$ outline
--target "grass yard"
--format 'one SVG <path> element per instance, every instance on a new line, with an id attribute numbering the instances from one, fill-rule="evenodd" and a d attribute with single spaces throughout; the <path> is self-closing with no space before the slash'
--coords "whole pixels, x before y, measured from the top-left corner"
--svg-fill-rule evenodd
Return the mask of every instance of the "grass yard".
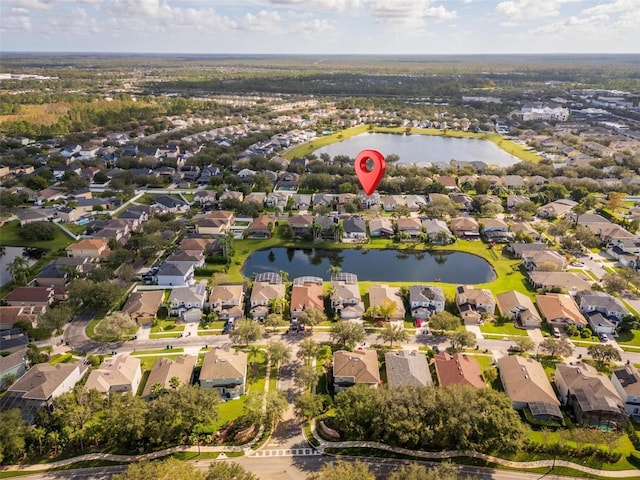
<path id="1" fill-rule="evenodd" d="M 154 355 L 142 356 L 135 352 L 130 354 L 140 359 L 141 363 L 141 367 L 143 371 L 149 371 L 152 369 L 153 365 L 157 359 L 162 357 L 166 357 L 170 358 L 174 360 L 182 354 L 173 350 L 165 350 L 165 352 L 173 352 L 171 353 L 162 354 Z"/>
<path id="2" fill-rule="evenodd" d="M 171 320 L 157 320 L 155 325 L 151 329 L 151 333 L 171 332 L 175 333 L 176 332 L 180 332 L 184 331 L 185 325 L 177 325 L 175 321 Z"/>
<path id="3" fill-rule="evenodd" d="M 483 334 L 501 335 L 510 336 L 528 336 L 526 331 L 515 327 L 513 323 L 507 322 L 502 325 L 498 325 L 493 322 L 486 322 L 480 326 L 480 329 Z"/>
<path id="4" fill-rule="evenodd" d="M 56 231 L 54 239 L 49 241 L 25 241 L 20 235 L 20 227 L 19 220 L 14 220 L 0 227 L 0 245 L 5 246 L 11 246 L 34 247 L 54 251 L 61 250 L 65 248 L 74 241 L 60 229 L 56 227 Z"/>

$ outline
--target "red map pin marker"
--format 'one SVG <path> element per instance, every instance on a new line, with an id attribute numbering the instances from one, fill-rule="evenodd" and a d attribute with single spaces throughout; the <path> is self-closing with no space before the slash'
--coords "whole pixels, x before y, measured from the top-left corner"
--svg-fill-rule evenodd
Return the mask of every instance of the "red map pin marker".
<path id="1" fill-rule="evenodd" d="M 384 156 L 379 152 L 375 150 L 363 150 L 355 157 L 355 169 L 359 180 L 363 189 L 367 195 L 371 195 L 376 189 L 384 175 L 386 168 L 386 164 Z"/>

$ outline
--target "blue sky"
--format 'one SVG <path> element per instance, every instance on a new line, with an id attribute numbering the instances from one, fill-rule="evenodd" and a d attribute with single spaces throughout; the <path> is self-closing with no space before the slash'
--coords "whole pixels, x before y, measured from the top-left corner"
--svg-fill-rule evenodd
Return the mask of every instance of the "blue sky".
<path id="1" fill-rule="evenodd" d="M 0 50 L 5 51 L 123 52 L 182 53 L 417 54 L 529 53 L 640 53 L 640 0 L 292 0 L 2 0 L 0 6 Z"/>

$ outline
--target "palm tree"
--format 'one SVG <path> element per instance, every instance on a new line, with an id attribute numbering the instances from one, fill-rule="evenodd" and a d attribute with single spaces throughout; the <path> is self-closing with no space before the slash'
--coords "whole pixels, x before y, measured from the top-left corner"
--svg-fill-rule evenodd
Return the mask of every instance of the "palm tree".
<path id="1" fill-rule="evenodd" d="M 181 381 L 179 377 L 177 376 L 172 376 L 169 381 L 171 388 L 175 390 L 176 389 L 181 385 Z"/>
<path id="2" fill-rule="evenodd" d="M 29 269 L 29 264 L 27 259 L 21 255 L 16 257 L 13 261 L 7 264 L 7 271 L 12 277 L 15 285 L 26 285 L 27 281 L 27 276 Z"/>
<path id="3" fill-rule="evenodd" d="M 313 239 L 314 242 L 317 242 L 321 235 L 323 231 L 323 229 L 321 225 L 317 223 L 313 223 L 310 228 L 310 229 Z"/>
<path id="4" fill-rule="evenodd" d="M 334 224 L 332 228 L 334 235 L 334 241 L 336 242 L 340 242 L 344 233 L 344 229 L 343 224 L 339 222 Z"/>
<path id="5" fill-rule="evenodd" d="M 164 388 L 162 384 L 158 382 L 157 382 L 150 386 L 151 387 L 150 391 L 153 397 L 157 398 L 162 392 Z"/>
<path id="6" fill-rule="evenodd" d="M 328 274 L 329 272 L 332 276 L 338 274 L 342 272 L 342 268 L 340 266 L 336 265 L 331 265 L 329 269 L 328 270 Z"/>

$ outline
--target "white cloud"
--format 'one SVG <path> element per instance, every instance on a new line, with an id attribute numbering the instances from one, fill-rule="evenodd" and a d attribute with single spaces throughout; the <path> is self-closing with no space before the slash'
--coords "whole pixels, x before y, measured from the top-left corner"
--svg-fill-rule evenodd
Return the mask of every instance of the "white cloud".
<path id="1" fill-rule="evenodd" d="M 53 7 L 53 0 L 10 0 L 9 4 L 16 7 L 29 9 L 29 10 L 33 9 L 37 10 L 50 9 Z"/>
<path id="2" fill-rule="evenodd" d="M 5 32 L 18 32 L 31 31 L 32 25 L 29 16 L 21 13 L 16 14 L 2 15 L 0 17 L 0 31 Z"/>
<path id="3" fill-rule="evenodd" d="M 426 18 L 435 18 L 439 20 L 445 20 L 457 18 L 457 12 L 446 10 L 443 6 L 435 7 L 431 6 L 429 0 L 396 0 L 392 2 L 385 0 L 375 0 L 369 4 L 370 12 L 373 17 L 382 22 L 415 25 L 423 25 Z"/>
<path id="4" fill-rule="evenodd" d="M 307 9 L 333 11 L 343 12 L 359 8 L 366 2 L 363 0 L 270 0 L 271 4 L 276 5 L 296 7 L 297 6 Z"/>
<path id="5" fill-rule="evenodd" d="M 437 7 L 429 7 L 424 10 L 424 17 L 434 18 L 440 20 L 448 20 L 457 18 L 457 11 L 450 11 L 446 10 L 442 5 Z"/>
<path id="6" fill-rule="evenodd" d="M 334 31 L 334 29 L 330 23 L 326 20 L 322 19 L 313 19 L 315 20 L 299 22 L 289 26 L 286 31 L 291 34 L 305 34 L 316 35 L 329 33 Z"/>
<path id="7" fill-rule="evenodd" d="M 69 34 L 83 36 L 85 35 L 99 33 L 101 29 L 97 20 L 87 14 L 86 10 L 82 8 L 75 8 L 68 15 L 64 15 L 51 18 L 48 23 L 48 33 Z"/>
<path id="8" fill-rule="evenodd" d="M 262 10 L 255 15 L 247 12 L 240 23 L 240 27 L 247 30 L 256 31 L 265 31 L 270 29 L 277 23 L 282 22 L 282 18 L 278 12 Z"/>
<path id="9" fill-rule="evenodd" d="M 632 11 L 640 8 L 640 0 L 617 0 L 613 2 L 601 4 L 587 9 L 583 11 L 584 14 L 589 15 L 595 15 L 618 12 Z"/>
<path id="10" fill-rule="evenodd" d="M 496 6 L 496 13 L 503 15 L 512 20 L 519 20 L 528 19 L 530 20 L 560 15 L 559 9 L 561 4 L 566 3 L 579 2 L 583 0 L 518 0 L 516 1 L 503 1 Z"/>

